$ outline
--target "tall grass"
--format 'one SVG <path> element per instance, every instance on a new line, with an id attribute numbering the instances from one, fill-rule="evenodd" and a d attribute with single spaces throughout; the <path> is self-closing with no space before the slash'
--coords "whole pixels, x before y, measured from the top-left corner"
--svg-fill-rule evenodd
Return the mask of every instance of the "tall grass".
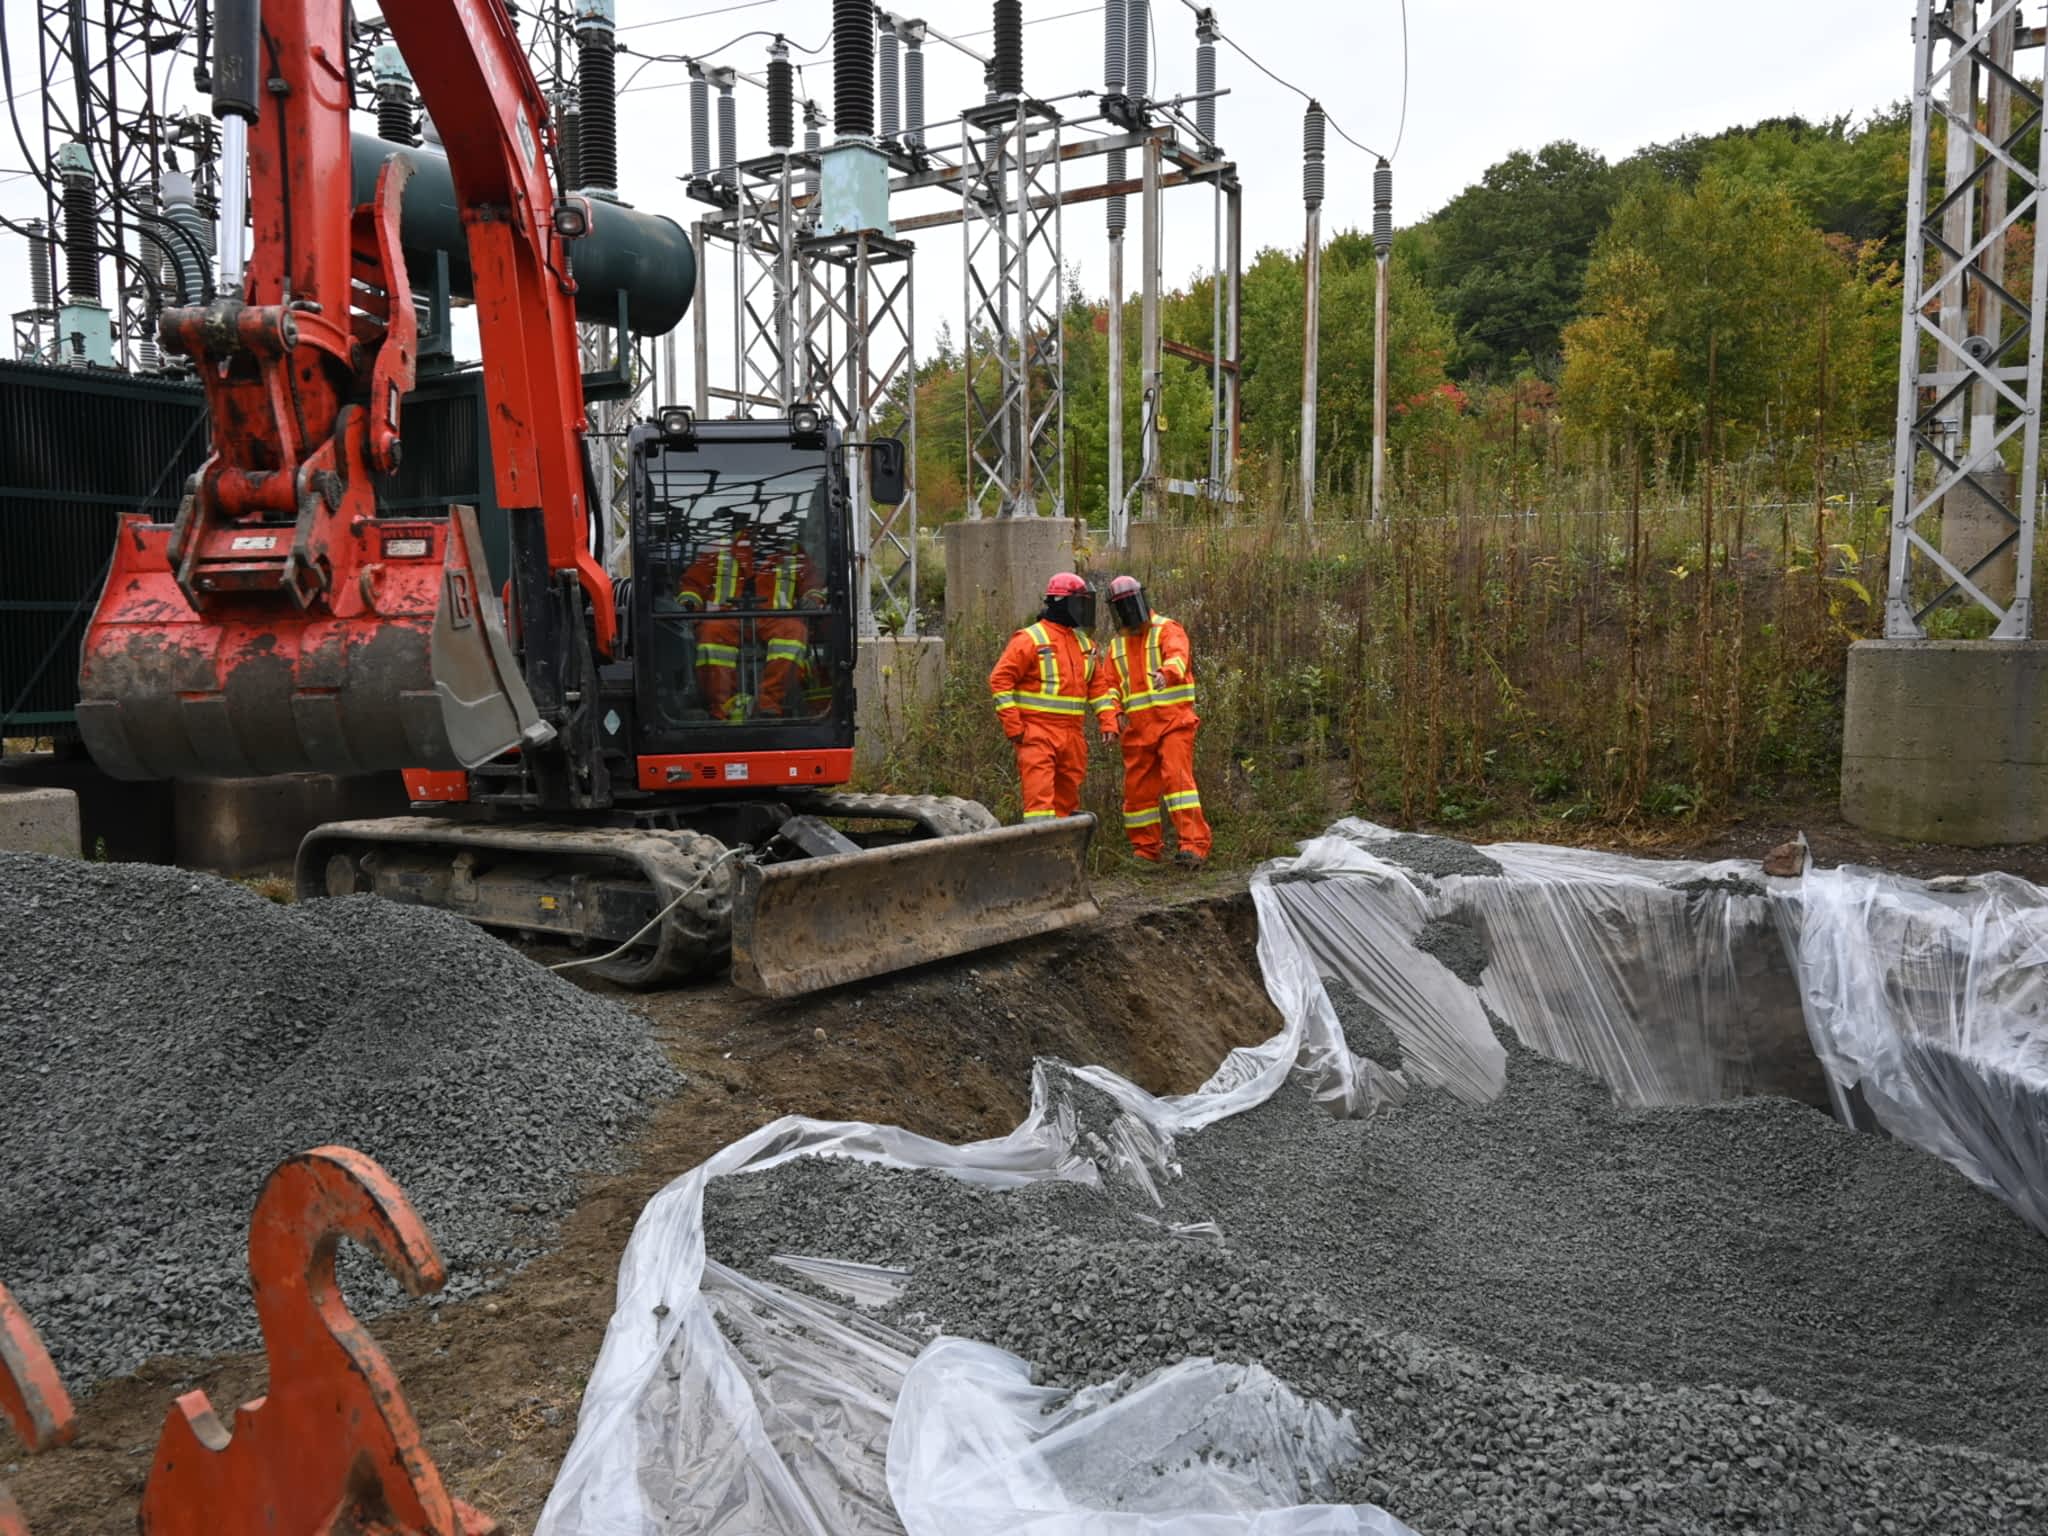
<path id="1" fill-rule="evenodd" d="M 1439 487 L 1376 524 L 1356 517 L 1305 528 L 1271 501 L 1259 516 L 1158 528 L 1131 555 L 1098 554 L 1097 570 L 1131 570 L 1145 581 L 1156 608 L 1186 623 L 1194 644 L 1202 721 L 1197 767 L 1221 857 L 1256 860 L 1344 812 L 1465 830 L 1605 828 L 1609 835 L 1654 837 L 1662 827 L 1745 799 L 1833 794 L 1839 770 L 1842 682 L 1848 644 L 1880 631 L 1888 502 L 1876 462 L 1851 466 L 1835 489 L 1795 501 L 1763 494 L 1762 478 L 1733 467 L 1717 474 L 1710 511 L 1701 490 L 1578 481 L 1512 510 L 1480 512 L 1477 498 Z M 951 633 L 942 695 L 901 725 L 875 776 L 892 787 L 974 795 L 1009 817 L 1018 809 L 1013 765 L 988 703 L 984 679 L 1003 634 Z M 1114 748 L 1097 747 L 1087 804 L 1117 828 L 1120 772 Z"/>

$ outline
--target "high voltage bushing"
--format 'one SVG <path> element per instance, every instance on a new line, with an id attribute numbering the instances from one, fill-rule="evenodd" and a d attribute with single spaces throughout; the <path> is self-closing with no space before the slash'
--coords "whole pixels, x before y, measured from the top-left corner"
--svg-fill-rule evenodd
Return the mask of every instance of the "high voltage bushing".
<path id="1" fill-rule="evenodd" d="M 736 71 L 728 66 L 709 70 L 710 81 L 718 90 L 717 106 L 718 142 L 717 179 L 722 186 L 733 187 L 737 184 L 736 123 L 736 101 L 734 93 L 737 77 Z"/>
<path id="2" fill-rule="evenodd" d="M 1023 63 L 1022 0 L 993 0 L 993 63 L 995 88 L 1000 96 L 1017 97 L 1023 94 L 1024 67 Z"/>
<path id="3" fill-rule="evenodd" d="M 794 71 L 785 39 L 778 35 L 770 46 L 767 70 L 767 122 L 770 147 L 779 153 L 788 153 L 795 145 Z"/>
<path id="4" fill-rule="evenodd" d="M 702 66 L 694 60 L 688 63 L 691 172 L 694 180 L 703 181 L 709 178 L 711 160 L 709 86 Z"/>
<path id="5" fill-rule="evenodd" d="M 213 224 L 198 207 L 193 180 L 189 175 L 174 171 L 163 175 L 162 200 L 165 220 L 183 233 L 169 240 L 172 272 L 176 275 L 177 302 L 189 305 L 202 304 L 206 298 L 207 259 L 213 234 Z"/>
<path id="6" fill-rule="evenodd" d="M 577 96 L 573 90 L 564 94 L 560 109 L 557 156 L 560 184 L 565 189 L 576 189 L 582 181 L 581 132 L 581 112 Z"/>
<path id="7" fill-rule="evenodd" d="M 68 299 L 73 304 L 98 303 L 101 294 L 97 224 L 96 181 L 89 153 L 82 143 L 67 143 L 55 157 L 61 181 Z"/>
<path id="8" fill-rule="evenodd" d="M 873 139 L 875 129 L 875 106 L 874 57 L 875 41 L 873 0 L 833 0 L 834 123 L 840 141 Z"/>
<path id="9" fill-rule="evenodd" d="M 1104 46 L 1103 69 L 1104 93 L 1107 97 L 1122 96 L 1126 89 L 1125 28 L 1126 5 L 1123 0 L 1108 0 L 1103 7 L 1104 21 Z"/>
<path id="10" fill-rule="evenodd" d="M 379 137 L 388 142 L 409 146 L 415 143 L 413 77 L 396 45 L 387 42 L 378 46 L 373 53 L 373 76 Z"/>
<path id="11" fill-rule="evenodd" d="M 905 96 L 905 116 L 904 143 L 921 150 L 925 144 L 925 90 L 923 45 L 926 35 L 926 23 L 921 20 L 899 21 L 898 32 L 905 49 L 903 60 Z"/>
<path id="12" fill-rule="evenodd" d="M 1134 101 L 1148 100 L 1151 85 L 1149 48 L 1150 20 L 1149 0 L 1128 0 L 1124 32 L 1126 55 L 1125 94 Z M 1117 0 L 1107 0 L 1107 4 L 1115 4 Z"/>
<path id="13" fill-rule="evenodd" d="M 1305 206 L 1311 210 L 1320 209 L 1324 199 L 1324 161 L 1326 141 L 1326 116 L 1318 102 L 1311 101 L 1304 114 L 1303 127 L 1304 160 L 1303 175 L 1303 193 Z"/>
<path id="14" fill-rule="evenodd" d="M 578 44 L 578 91 L 581 116 L 579 154 L 581 184 L 576 190 L 616 197 L 618 186 L 617 121 L 615 61 L 615 0 L 575 0 L 574 29 Z"/>
<path id="15" fill-rule="evenodd" d="M 899 139 L 901 131 L 899 41 L 893 18 L 886 13 L 877 12 L 878 79 L 880 111 L 879 133 L 883 140 L 893 142 Z"/>
<path id="16" fill-rule="evenodd" d="M 39 310 L 49 310 L 54 304 L 54 276 L 52 252 L 46 223 L 39 219 L 31 219 L 26 224 L 29 252 L 29 263 L 32 305 Z"/>
<path id="17" fill-rule="evenodd" d="M 1393 230 L 1391 217 L 1392 183 L 1390 162 L 1381 157 L 1376 164 L 1374 175 L 1373 243 L 1377 254 L 1383 257 L 1390 253 L 1393 242 Z"/>
<path id="18" fill-rule="evenodd" d="M 1217 57 L 1216 42 L 1219 34 L 1213 11 L 1203 9 L 1197 15 L 1196 88 L 1198 99 L 1195 106 L 1197 131 L 1205 144 L 1213 148 L 1216 141 L 1216 106 Z"/>
<path id="19" fill-rule="evenodd" d="M 822 147 L 821 137 L 823 114 L 815 102 L 807 100 L 804 104 L 804 128 L 803 149 L 809 162 L 803 178 L 803 195 L 814 203 L 818 197 L 820 186 L 817 157 Z"/>

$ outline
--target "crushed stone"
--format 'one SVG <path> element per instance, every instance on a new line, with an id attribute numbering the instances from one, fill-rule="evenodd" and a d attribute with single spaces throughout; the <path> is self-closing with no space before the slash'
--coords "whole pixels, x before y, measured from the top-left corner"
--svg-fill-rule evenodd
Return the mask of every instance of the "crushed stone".
<path id="1" fill-rule="evenodd" d="M 1887 1532 L 2048 1531 L 2048 1244 L 1940 1162 L 1887 1139 L 1853 1133 L 1792 1101 L 1754 1099 L 1701 1108 L 1617 1110 L 1598 1084 L 1509 1040 L 1509 1092 L 1479 1109 L 1428 1088 L 1362 1122 L 1330 1120 L 1298 1089 L 1174 1143 L 1181 1176 L 1161 1184 L 1162 1220 L 1134 1220 L 1129 1193 L 1070 1181 L 991 1191 L 942 1176 L 818 1158 L 711 1184 L 705 1206 L 710 1254 L 758 1274 L 767 1255 L 789 1251 L 908 1269 L 907 1289 L 878 1315 L 891 1328 L 982 1338 L 1034 1362 L 1044 1383 L 1067 1388 L 1196 1356 L 1264 1366 L 1296 1393 L 1354 1414 L 1367 1455 L 1339 1476 L 1344 1497 L 1378 1503 L 1423 1532 Z M 1352 1049 L 1378 1050 L 1385 1024 L 1332 988 Z"/>
<path id="2" fill-rule="evenodd" d="M 1483 932 L 1468 919 L 1460 915 L 1453 914 L 1427 920 L 1413 941 L 1416 948 L 1435 957 L 1451 973 L 1469 985 L 1477 986 L 1490 959 L 1490 947 Z"/>
<path id="3" fill-rule="evenodd" d="M 1505 872 L 1498 862 L 1469 844 L 1453 839 L 1417 834 L 1398 834 L 1370 843 L 1370 851 L 1376 856 L 1420 874 L 1432 877 L 1461 876 L 1499 877 Z"/>
<path id="4" fill-rule="evenodd" d="M 1711 895 L 1762 897 L 1768 894 L 1766 888 L 1756 881 L 1730 873 L 1717 876 L 1697 876 L 1687 880 L 1669 883 L 1666 888 L 1695 898 Z"/>
<path id="5" fill-rule="evenodd" d="M 637 1015 L 561 981 L 457 916 L 360 897 L 282 907 L 233 882 L 167 868 L 0 854 L 0 1240 L 0 1276 L 35 1321 L 73 1389 L 125 1372 L 154 1356 L 212 1353 L 257 1343 L 247 1283 L 247 1219 L 266 1176 L 285 1157 L 327 1143 L 354 1147 L 379 1161 L 411 1198 L 450 1272 L 442 1297 L 474 1295 L 544 1249 L 576 1200 L 579 1174 L 614 1167 L 618 1148 L 679 1079 Z M 403 1295 L 379 1265 L 345 1245 L 340 1274 L 351 1303 L 366 1317 L 401 1303 Z"/>

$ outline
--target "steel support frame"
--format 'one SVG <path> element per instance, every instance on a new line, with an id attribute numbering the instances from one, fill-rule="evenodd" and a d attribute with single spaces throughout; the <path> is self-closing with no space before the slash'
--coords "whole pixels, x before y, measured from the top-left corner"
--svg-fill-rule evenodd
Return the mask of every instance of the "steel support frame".
<path id="1" fill-rule="evenodd" d="M 2048 181 L 2048 133 L 2031 168 L 2015 159 L 2019 144 L 2044 121 L 2042 89 L 2011 68 L 2011 39 L 2021 0 L 1919 0 L 1914 32 L 1915 59 L 1890 562 L 1886 607 L 1886 638 L 1922 638 L 1929 614 L 1958 596 L 1994 618 L 1993 640 L 2031 639 L 2032 570 L 2039 490 L 2044 323 L 2048 318 L 2048 243 L 2036 242 L 2029 300 L 2023 304 L 2003 281 L 2004 239 L 2025 218 L 2038 219 Z M 1920 522 L 1952 492 L 1966 487 L 2011 523 L 2010 532 L 1964 570 L 1921 532 Z M 1995 138 L 1976 126 L 1974 70 L 1997 83 L 2018 110 Z M 2010 551 L 2016 563 L 2013 601 L 2003 608 L 1977 582 L 1986 569 Z M 2017 499 L 1996 495 L 1996 480 L 1977 471 L 2003 468 L 2003 450 L 2017 437 L 2022 463 Z M 1942 122 L 1950 150 L 1946 175 L 1938 186 L 1931 162 L 1935 122 Z M 2001 212 L 1986 190 L 2000 176 L 2017 183 L 2019 195 Z M 1962 421 L 1973 389 L 1980 403 L 1977 429 L 1964 443 Z M 1974 311 L 1980 328 L 1967 336 L 1957 317 Z M 1933 462 L 1924 484 L 1917 472 L 1923 455 Z"/>
<path id="2" fill-rule="evenodd" d="M 963 367 L 966 391 L 966 431 L 970 481 L 967 508 L 969 517 L 1066 517 L 1064 390 L 1064 282 L 1061 179 L 1061 119 L 1048 105 L 1019 97 L 969 112 L 963 122 L 960 177 L 963 241 Z"/>
<path id="3" fill-rule="evenodd" d="M 854 506 L 865 511 L 852 522 L 857 627 L 863 639 L 883 633 L 917 633 L 918 551 L 915 286 L 913 244 L 867 231 L 806 239 L 797 246 L 798 314 L 802 328 L 800 393 L 840 424 L 849 443 L 863 445 L 878 435 L 898 435 L 906 448 L 905 498 L 895 506 L 878 505 L 869 495 L 869 455 L 859 446 L 848 454 L 849 493 Z"/>

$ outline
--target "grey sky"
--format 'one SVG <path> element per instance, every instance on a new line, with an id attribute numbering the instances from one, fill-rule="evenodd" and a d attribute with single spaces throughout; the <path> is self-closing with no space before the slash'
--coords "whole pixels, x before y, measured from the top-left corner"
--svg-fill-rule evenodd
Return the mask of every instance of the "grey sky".
<path id="1" fill-rule="evenodd" d="M 1912 64 L 1906 0 L 1629 0 L 1582 0 L 1577 6 L 1533 5 L 1524 0 L 1408 0 L 1409 92 L 1405 138 L 1395 162 L 1397 223 L 1423 218 L 1510 150 L 1570 137 L 1616 158 L 1643 144 L 1774 115 L 1864 114 L 1905 94 Z M 1336 121 L 1368 146 L 1391 150 L 1402 100 L 1401 0 L 1219 0 L 1220 26 L 1273 71 L 1321 98 Z M 1301 98 L 1267 79 L 1225 45 L 1219 55 L 1219 136 L 1245 180 L 1246 250 L 1299 244 Z M 643 52 L 702 53 L 749 29 L 783 29 L 801 47 L 823 42 L 830 28 L 829 0 L 770 0 L 707 15 L 721 0 L 618 0 L 623 42 Z M 692 211 L 671 176 L 687 164 L 686 99 L 681 65 L 650 64 L 622 103 L 621 178 L 630 201 L 687 220 Z M 1055 96 L 1100 84 L 1101 15 L 1095 10 L 1026 26 L 1026 80 L 1034 95 Z M 919 332 L 927 339 L 948 319 L 957 333 L 961 303 L 958 232 L 929 232 L 919 243 Z M 1210 266 L 1210 194 L 1192 188 L 1167 194 L 1165 278 L 1172 285 Z M 1193 88 L 1193 13 L 1183 0 L 1155 0 L 1155 97 Z M 1370 222 L 1370 160 L 1331 135 L 1325 231 Z M 928 115 L 937 119 L 981 98 L 980 65 L 937 43 L 928 46 Z M 1098 204 L 1072 210 L 1065 221 L 1065 258 L 1093 294 L 1105 288 L 1103 213 Z M 974 0 L 928 0 L 921 13 L 936 27 L 986 51 L 989 7 Z M 0 137 L 0 211 L 21 219 L 41 210 L 34 182 L 4 174 L 20 167 L 11 131 Z M 26 301 L 25 254 L 20 240 L 0 232 L 0 301 L 10 311 Z M 7 7 L 18 90 L 34 73 L 29 3 Z M 739 111 L 742 156 L 765 150 L 763 93 L 742 84 Z M 830 106 L 830 55 L 801 56 L 807 91 Z M 758 73 L 768 39 L 753 36 L 716 59 Z M 1084 0 L 1026 0 L 1026 20 L 1077 10 Z M 34 135 L 39 102 L 27 95 L 17 104 Z M 954 129 L 932 134 L 941 148 Z"/>

